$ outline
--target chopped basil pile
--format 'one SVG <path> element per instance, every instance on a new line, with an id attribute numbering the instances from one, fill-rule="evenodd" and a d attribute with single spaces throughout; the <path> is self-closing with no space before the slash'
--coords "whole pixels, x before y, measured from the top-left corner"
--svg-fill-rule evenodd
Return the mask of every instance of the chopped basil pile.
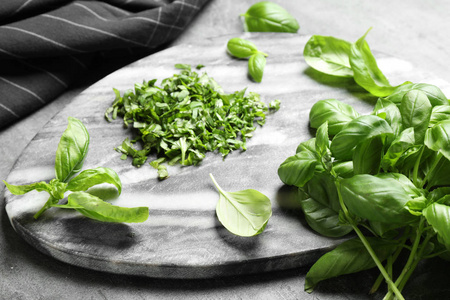
<path id="1" fill-rule="evenodd" d="M 180 73 L 161 81 L 161 87 L 155 86 L 156 80 L 145 81 L 141 84 L 135 84 L 134 90 L 128 90 L 121 96 L 119 91 L 115 90 L 116 98 L 110 108 L 105 112 L 105 117 L 109 121 L 119 115 L 123 117 L 124 125 L 136 128 L 138 135 L 134 140 L 125 139 L 121 145 L 115 149 L 122 154 L 122 159 L 126 159 L 130 155 L 133 159 L 132 165 L 139 166 L 144 164 L 151 153 L 156 153 L 159 157 L 149 164 L 158 169 L 159 179 L 168 178 L 167 168 L 161 163 L 168 162 L 169 166 L 178 163 L 182 165 L 195 165 L 203 160 L 207 151 L 219 151 L 225 158 L 231 151 L 241 149 L 246 151 L 246 140 L 252 136 L 256 123 L 262 126 L 265 122 L 267 112 L 279 110 L 279 101 L 275 100 L 268 106 L 260 100 L 260 95 L 251 92 L 245 95 L 246 89 L 230 94 L 225 94 L 216 81 L 205 73 L 200 75 L 191 69 L 191 65 L 179 64 L 174 66 L 181 69 Z M 137 149 L 134 144 L 141 142 L 141 148 Z"/>

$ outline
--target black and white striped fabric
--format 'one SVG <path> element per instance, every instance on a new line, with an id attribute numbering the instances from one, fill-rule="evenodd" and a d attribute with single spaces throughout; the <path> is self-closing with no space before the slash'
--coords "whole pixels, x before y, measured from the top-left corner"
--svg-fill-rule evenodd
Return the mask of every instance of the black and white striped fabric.
<path id="1" fill-rule="evenodd" d="M 1 0 L 0 5 L 0 128 L 5 127 L 41 107 L 58 96 L 80 77 L 85 75 L 95 62 L 106 57 L 124 56 L 135 59 L 149 53 L 154 49 L 170 42 L 178 36 L 208 0 L 114 0 L 92 1 L 44 0 Z"/>

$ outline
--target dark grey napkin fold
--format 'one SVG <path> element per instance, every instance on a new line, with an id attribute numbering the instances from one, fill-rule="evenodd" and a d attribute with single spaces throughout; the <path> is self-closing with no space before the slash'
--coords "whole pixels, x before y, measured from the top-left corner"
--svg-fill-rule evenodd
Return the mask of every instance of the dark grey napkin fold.
<path id="1" fill-rule="evenodd" d="M 54 99 L 103 60 L 113 61 L 117 57 L 117 67 L 149 54 L 157 48 L 174 40 L 186 27 L 208 0 L 115 0 L 93 1 L 31 0 L 15 0 L 13 1 L 1 1 L 0 8 L 0 128 L 7 126 L 41 107 Z"/>

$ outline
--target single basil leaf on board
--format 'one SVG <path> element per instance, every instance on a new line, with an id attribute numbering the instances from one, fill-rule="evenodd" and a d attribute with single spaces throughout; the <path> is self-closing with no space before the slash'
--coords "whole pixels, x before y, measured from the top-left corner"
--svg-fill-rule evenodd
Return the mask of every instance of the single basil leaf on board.
<path id="1" fill-rule="evenodd" d="M 438 123 L 431 128 L 426 131 L 424 143 L 430 149 L 441 153 L 450 161 L 450 120 L 446 120 Z"/>
<path id="2" fill-rule="evenodd" d="M 259 52 L 255 44 L 247 40 L 240 38 L 233 38 L 229 40 L 227 44 L 227 48 L 230 54 L 236 57 L 241 58 L 245 58 L 250 57 L 250 56 Z"/>
<path id="3" fill-rule="evenodd" d="M 347 104 L 342 102 L 335 99 L 326 99 L 317 101 L 312 107 L 310 111 L 309 117 L 310 121 L 310 126 L 314 128 L 319 128 L 324 122 L 328 122 L 328 133 L 331 135 L 335 135 L 348 123 L 361 115 L 355 111 L 353 107 Z"/>
<path id="4" fill-rule="evenodd" d="M 72 191 L 85 191 L 91 187 L 100 184 L 104 183 L 108 183 L 114 185 L 117 189 L 120 196 L 122 187 L 121 182 L 116 172 L 109 168 L 97 167 L 99 168 L 85 170 L 70 180 L 66 188 L 67 190 Z"/>
<path id="5" fill-rule="evenodd" d="M 250 32 L 285 32 L 296 33 L 300 27 L 296 19 L 281 6 L 272 2 L 266 1 L 255 3 L 250 7 L 245 14 L 241 14 L 244 18 L 244 30 Z"/>
<path id="6" fill-rule="evenodd" d="M 43 181 L 42 182 L 38 182 L 26 185 L 12 185 L 3 180 L 3 182 L 10 192 L 15 195 L 22 195 L 29 192 L 33 190 L 35 190 L 39 192 L 44 191 L 50 192 L 52 188 L 51 185 Z"/>
<path id="7" fill-rule="evenodd" d="M 376 60 L 371 51 L 365 39 L 370 30 L 370 28 L 360 39 L 351 45 L 351 49 L 349 58 L 352 69 L 354 73 L 354 78 L 357 83 L 373 95 L 380 97 L 384 97 L 389 95 L 394 91 L 396 87 L 391 86 L 388 80 L 378 67 Z"/>
<path id="8" fill-rule="evenodd" d="M 434 229 L 438 236 L 438 240 L 450 251 L 450 231 L 449 227 L 450 219 L 450 207 L 442 204 L 434 203 L 423 210 L 423 214 L 428 222 Z"/>
<path id="9" fill-rule="evenodd" d="M 432 127 L 441 121 L 448 120 L 450 120 L 450 105 L 439 105 L 433 107 L 432 110 L 429 123 L 429 127 Z"/>
<path id="10" fill-rule="evenodd" d="M 305 291 L 311 293 L 316 285 L 321 281 L 331 278 L 346 274 L 350 274 L 369 269 L 377 266 L 363 244 L 358 238 L 354 238 L 343 243 L 333 250 L 323 255 L 310 269 L 305 278 Z M 371 237 L 366 237 L 367 240 L 377 256 L 381 261 L 385 260 L 397 247 L 397 243 L 389 240 Z"/>
<path id="11" fill-rule="evenodd" d="M 383 157 L 381 164 L 384 171 L 389 171 L 396 167 L 397 162 L 403 154 L 415 144 L 414 133 L 414 128 L 407 128 L 398 135 L 391 144 L 386 152 Z"/>
<path id="12" fill-rule="evenodd" d="M 384 119 L 386 120 L 392 129 L 395 136 L 397 136 L 403 129 L 402 121 L 402 117 L 399 108 L 392 102 L 383 98 L 379 98 L 374 108 L 373 113 L 375 115 L 380 116 L 383 112 L 385 115 Z"/>
<path id="13" fill-rule="evenodd" d="M 311 152 L 307 151 L 300 151 L 293 156 L 289 157 L 279 166 L 278 171 L 278 176 L 282 182 L 288 185 L 293 185 L 298 187 L 302 187 L 313 177 L 316 166 L 320 164 L 315 154 Z"/>
<path id="14" fill-rule="evenodd" d="M 263 53 L 257 53 L 250 56 L 248 63 L 248 71 L 252 78 L 257 82 L 261 82 L 263 76 L 264 70 L 266 63 L 266 59 Z"/>
<path id="15" fill-rule="evenodd" d="M 429 84 L 423 83 L 407 83 L 396 87 L 393 93 L 385 98 L 399 106 L 403 98 L 406 93 L 413 90 L 417 90 L 421 91 L 426 94 L 432 106 L 444 105 L 449 106 L 449 102 L 446 97 L 443 93 L 437 86 Z"/>
<path id="16" fill-rule="evenodd" d="M 382 157 L 384 150 L 383 138 L 379 135 L 364 141 L 356 146 L 353 155 L 353 168 L 354 174 L 369 174 L 376 175 L 379 171 Z"/>
<path id="17" fill-rule="evenodd" d="M 399 108 L 402 118 L 403 128 L 407 128 L 411 127 L 414 128 L 414 134 L 415 142 L 421 144 L 423 143 L 430 118 L 432 110 L 432 106 L 427 97 L 424 93 L 418 90 L 413 90 L 406 93 L 403 98 Z"/>
<path id="18" fill-rule="evenodd" d="M 340 237 L 345 235 L 352 231 L 352 227 L 343 225 L 339 223 L 339 216 L 340 206 L 336 187 L 332 176 L 324 172 L 317 173 L 304 187 L 305 194 L 300 201 L 301 207 L 305 215 L 305 219 L 311 228 L 320 234 L 329 237 Z"/>
<path id="19" fill-rule="evenodd" d="M 415 220 L 415 216 L 411 215 L 405 207 L 406 203 L 413 199 L 410 189 L 406 190 L 400 180 L 405 180 L 410 181 L 403 174 L 396 174 L 400 179 L 386 177 L 381 177 L 365 174 L 361 174 L 346 179 L 342 179 L 339 184 L 342 197 L 349 211 L 355 215 L 372 221 L 376 221 L 386 223 L 391 223 L 406 224 Z M 392 176 L 396 173 L 383 173 Z"/>
<path id="20" fill-rule="evenodd" d="M 353 154 L 354 148 L 360 143 L 375 136 L 379 135 L 383 137 L 392 137 L 393 135 L 392 129 L 385 120 L 373 115 L 363 115 L 351 121 L 333 138 L 330 149 L 336 159 L 343 160 L 350 160 Z"/>
<path id="21" fill-rule="evenodd" d="M 261 193 L 253 189 L 249 189 L 235 192 L 226 192 L 220 188 L 211 173 L 210 176 L 220 195 L 216 208 L 216 213 L 219 220 L 227 230 L 236 235 L 248 237 L 257 235 L 263 232 L 272 214 L 271 200 Z"/>
<path id="22" fill-rule="evenodd" d="M 62 182 L 66 182 L 75 174 L 81 171 L 88 150 L 89 142 L 89 135 L 87 130 L 81 121 L 72 117 L 68 117 L 68 126 L 61 138 L 56 152 L 55 163 L 55 169 L 56 179 Z"/>
<path id="23" fill-rule="evenodd" d="M 57 207 L 71 209 L 75 209 L 83 215 L 89 218 L 105 222 L 115 222 L 138 223 L 144 222 L 148 219 L 149 213 L 148 207 L 134 207 L 132 208 L 115 206 L 108 203 L 93 195 L 83 192 L 77 192 L 69 194 L 68 198 L 68 203 L 64 205 L 52 205 L 53 207 Z"/>
<path id="24" fill-rule="evenodd" d="M 307 64 L 316 70 L 326 74 L 342 77 L 353 77 L 353 71 L 349 62 L 349 58 L 351 43 L 331 36 L 325 36 L 313 35 L 306 44 L 304 48 L 303 55 Z"/>

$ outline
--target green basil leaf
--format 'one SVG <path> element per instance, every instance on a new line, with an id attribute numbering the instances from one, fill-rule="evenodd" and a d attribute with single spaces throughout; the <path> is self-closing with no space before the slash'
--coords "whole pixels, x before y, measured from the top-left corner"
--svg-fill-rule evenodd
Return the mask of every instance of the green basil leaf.
<path id="1" fill-rule="evenodd" d="M 335 99 L 318 100 L 312 107 L 310 111 L 309 117 L 310 121 L 310 126 L 314 128 L 319 128 L 324 122 L 328 122 L 328 131 L 330 135 L 335 135 L 342 130 L 345 125 L 356 118 L 359 117 L 359 113 L 356 112 L 353 107 Z"/>
<path id="2" fill-rule="evenodd" d="M 355 147 L 360 143 L 375 136 L 379 135 L 383 137 L 392 137 L 393 135 L 392 129 L 386 121 L 376 116 L 370 115 L 364 115 L 366 116 L 361 116 L 351 121 L 333 138 L 330 149 L 334 157 L 340 160 L 351 160 Z"/>
<path id="3" fill-rule="evenodd" d="M 386 152 L 383 157 L 381 164 L 382 168 L 387 171 L 393 170 L 396 166 L 397 162 L 403 154 L 415 144 L 414 132 L 414 128 L 407 128 L 398 135 L 391 144 Z"/>
<path id="4" fill-rule="evenodd" d="M 136 207 L 132 208 L 115 206 L 109 203 L 104 201 L 97 197 L 85 192 L 76 192 L 70 194 L 68 197 L 68 203 L 64 205 L 52 205 L 53 207 L 57 207 L 71 209 L 75 209 L 83 215 L 92 219 L 105 222 L 115 222 L 138 223 L 144 222 L 148 219 L 149 213 L 148 207 Z"/>
<path id="5" fill-rule="evenodd" d="M 62 182 L 67 182 L 70 178 L 81 170 L 88 150 L 89 142 L 89 135 L 87 130 L 81 121 L 72 117 L 68 117 L 68 126 L 61 138 L 56 152 L 55 165 L 55 169 L 56 179 Z"/>
<path id="6" fill-rule="evenodd" d="M 296 19 L 283 8 L 279 5 L 268 1 L 262 1 L 264 2 L 259 2 L 251 6 L 246 13 L 241 15 L 244 17 L 244 30 L 250 32 L 287 32 L 296 33 L 300 27 Z"/>
<path id="7" fill-rule="evenodd" d="M 437 105 L 439 106 L 434 106 L 432 109 L 431 115 L 429 123 L 429 127 L 432 127 L 441 121 L 448 120 L 450 120 L 450 106 L 448 105 Z"/>
<path id="8" fill-rule="evenodd" d="M 299 144 L 296 150 L 296 154 L 297 153 L 304 151 L 309 153 L 311 157 L 317 157 L 318 159 L 316 148 L 316 138 L 312 138 L 308 140 Z"/>
<path id="9" fill-rule="evenodd" d="M 332 161 L 331 152 L 329 148 L 330 144 L 328 133 L 328 124 L 329 123 L 325 122 L 318 129 L 316 135 L 316 139 L 315 148 L 318 156 L 324 169 L 328 171 L 328 172 L 331 170 L 332 166 Z"/>
<path id="10" fill-rule="evenodd" d="M 442 198 L 447 197 L 450 195 L 450 187 L 441 187 L 435 189 L 429 193 L 428 198 L 431 202 L 437 202 L 442 199 Z"/>
<path id="11" fill-rule="evenodd" d="M 384 97 L 389 95 L 394 91 L 396 87 L 391 86 L 387 79 L 378 67 L 376 60 L 371 51 L 365 39 L 370 30 L 370 28 L 358 41 L 352 44 L 349 58 L 351 67 L 352 67 L 354 74 L 354 78 L 357 83 L 373 95 L 380 97 Z"/>
<path id="12" fill-rule="evenodd" d="M 293 185 L 298 187 L 302 187 L 314 176 L 314 172 L 316 167 L 319 163 L 315 154 L 311 152 L 307 151 L 302 151 L 297 153 L 293 156 L 289 157 L 279 166 L 278 171 L 278 175 L 283 183 L 289 185 Z"/>
<path id="13" fill-rule="evenodd" d="M 436 86 L 430 84 L 422 83 L 408 83 L 397 86 L 393 93 L 386 98 L 386 99 L 391 101 L 397 105 L 401 105 L 400 104 L 403 98 L 406 93 L 413 90 L 417 90 L 421 91 L 426 94 L 432 106 L 436 106 L 441 105 L 449 106 L 449 103 L 446 97 L 440 89 Z"/>
<path id="14" fill-rule="evenodd" d="M 423 92 L 417 90 L 413 90 L 406 93 L 403 98 L 399 108 L 402 118 L 402 123 L 404 128 L 414 127 L 414 132 L 415 142 L 419 144 L 423 143 L 425 135 L 431 115 L 432 107 L 427 97 Z"/>
<path id="15" fill-rule="evenodd" d="M 385 173 L 384 177 L 380 177 L 366 174 L 356 175 L 354 177 L 341 180 L 340 185 L 342 197 L 347 207 L 352 214 L 371 221 L 376 221 L 386 223 L 392 223 L 405 224 L 415 220 L 415 216 L 411 215 L 404 205 L 409 201 L 413 199 L 410 189 L 404 190 L 403 181 L 410 181 L 404 175 L 392 173 Z M 401 179 L 392 178 L 392 176 L 397 176 Z"/>
<path id="16" fill-rule="evenodd" d="M 260 234 L 265 228 L 272 213 L 271 200 L 261 193 L 253 189 L 249 189 L 235 192 L 226 192 L 222 190 L 215 180 L 211 173 L 211 178 L 220 194 L 216 209 L 216 213 L 219 220 L 225 228 L 235 235 L 244 236 L 252 236 Z"/>
<path id="17" fill-rule="evenodd" d="M 373 111 L 373 114 L 379 116 L 384 113 L 385 115 L 384 119 L 385 119 L 392 129 L 395 136 L 396 136 L 403 130 L 402 123 L 402 117 L 399 108 L 393 102 L 379 97 Z"/>
<path id="18" fill-rule="evenodd" d="M 305 190 L 306 196 L 300 200 L 301 207 L 305 215 L 305 219 L 311 228 L 320 234 L 329 237 L 340 237 L 345 235 L 352 231 L 352 227 L 343 225 L 339 223 L 339 214 L 340 206 L 336 187 L 332 176 L 324 172 L 320 173 L 316 173 L 314 177 L 305 185 Z"/>
<path id="19" fill-rule="evenodd" d="M 404 226 L 403 224 L 391 223 L 385 223 L 373 221 L 369 221 L 369 225 L 372 230 L 379 236 L 385 239 L 392 239 L 392 240 L 397 237 L 399 233 L 397 229 L 398 229 Z"/>
<path id="20" fill-rule="evenodd" d="M 351 43 L 346 41 L 329 36 L 325 36 L 313 35 L 306 44 L 304 48 L 303 55 L 308 65 L 316 70 L 326 74 L 342 77 L 353 77 L 353 71 L 350 65 L 349 58 Z"/>
<path id="21" fill-rule="evenodd" d="M 450 160 L 450 120 L 445 120 L 447 121 L 442 121 L 438 123 L 434 126 L 426 131 L 424 143 L 429 149 L 442 153 L 446 158 Z"/>
<path id="22" fill-rule="evenodd" d="M 448 206 L 436 203 L 434 203 L 423 210 L 423 214 L 428 222 L 434 229 L 438 236 L 438 240 L 450 251 L 450 232 L 449 228 L 450 220 L 450 207 Z"/>
<path id="23" fill-rule="evenodd" d="M 227 48 L 230 54 L 236 57 L 241 58 L 245 58 L 249 57 L 254 54 L 258 53 L 258 49 L 257 49 L 256 45 L 249 41 L 241 38 L 233 38 L 229 40 L 227 44 Z"/>
<path id="24" fill-rule="evenodd" d="M 429 190 L 435 187 L 448 186 L 450 185 L 450 162 L 449 160 L 445 158 L 441 158 L 436 166 L 431 172 L 428 176 L 428 180 L 427 187 Z"/>
<path id="25" fill-rule="evenodd" d="M 310 269 L 305 278 L 305 291 L 311 293 L 316 285 L 321 281 L 331 278 L 346 274 L 350 274 L 369 269 L 377 266 L 363 244 L 358 238 L 355 238 L 344 242 L 336 248 L 322 256 Z M 397 244 L 391 241 L 372 237 L 368 237 L 367 240 L 370 244 L 378 258 L 382 261 L 386 259 L 389 255 L 395 251 Z"/>
<path id="26" fill-rule="evenodd" d="M 357 145 L 353 153 L 353 168 L 354 174 L 370 174 L 374 175 L 378 173 L 380 168 L 381 161 L 384 149 L 383 139 L 379 135 L 372 138 L 368 139 Z"/>
<path id="27" fill-rule="evenodd" d="M 51 185 L 43 181 L 34 183 L 27 185 L 12 185 L 3 180 L 3 182 L 10 192 L 15 195 L 22 195 L 29 192 L 33 190 L 35 190 L 39 192 L 44 191 L 46 191 L 50 193 L 52 189 Z"/>
<path id="28" fill-rule="evenodd" d="M 104 183 L 108 183 L 114 185 L 117 189 L 120 196 L 122 187 L 121 182 L 116 172 L 109 168 L 97 167 L 99 168 L 85 170 L 80 173 L 76 177 L 72 178 L 68 184 L 66 189 L 70 191 L 85 191 L 91 187 L 100 184 Z"/>
<path id="29" fill-rule="evenodd" d="M 353 167 L 353 162 L 351 161 L 345 161 L 343 162 L 333 162 L 333 169 L 336 174 L 340 177 L 344 178 L 348 178 L 354 176 Z"/>
<path id="30" fill-rule="evenodd" d="M 261 53 L 257 53 L 250 56 L 248 63 L 248 69 L 249 73 L 253 79 L 257 82 L 261 82 L 262 80 L 263 75 L 266 62 L 265 56 Z"/>

